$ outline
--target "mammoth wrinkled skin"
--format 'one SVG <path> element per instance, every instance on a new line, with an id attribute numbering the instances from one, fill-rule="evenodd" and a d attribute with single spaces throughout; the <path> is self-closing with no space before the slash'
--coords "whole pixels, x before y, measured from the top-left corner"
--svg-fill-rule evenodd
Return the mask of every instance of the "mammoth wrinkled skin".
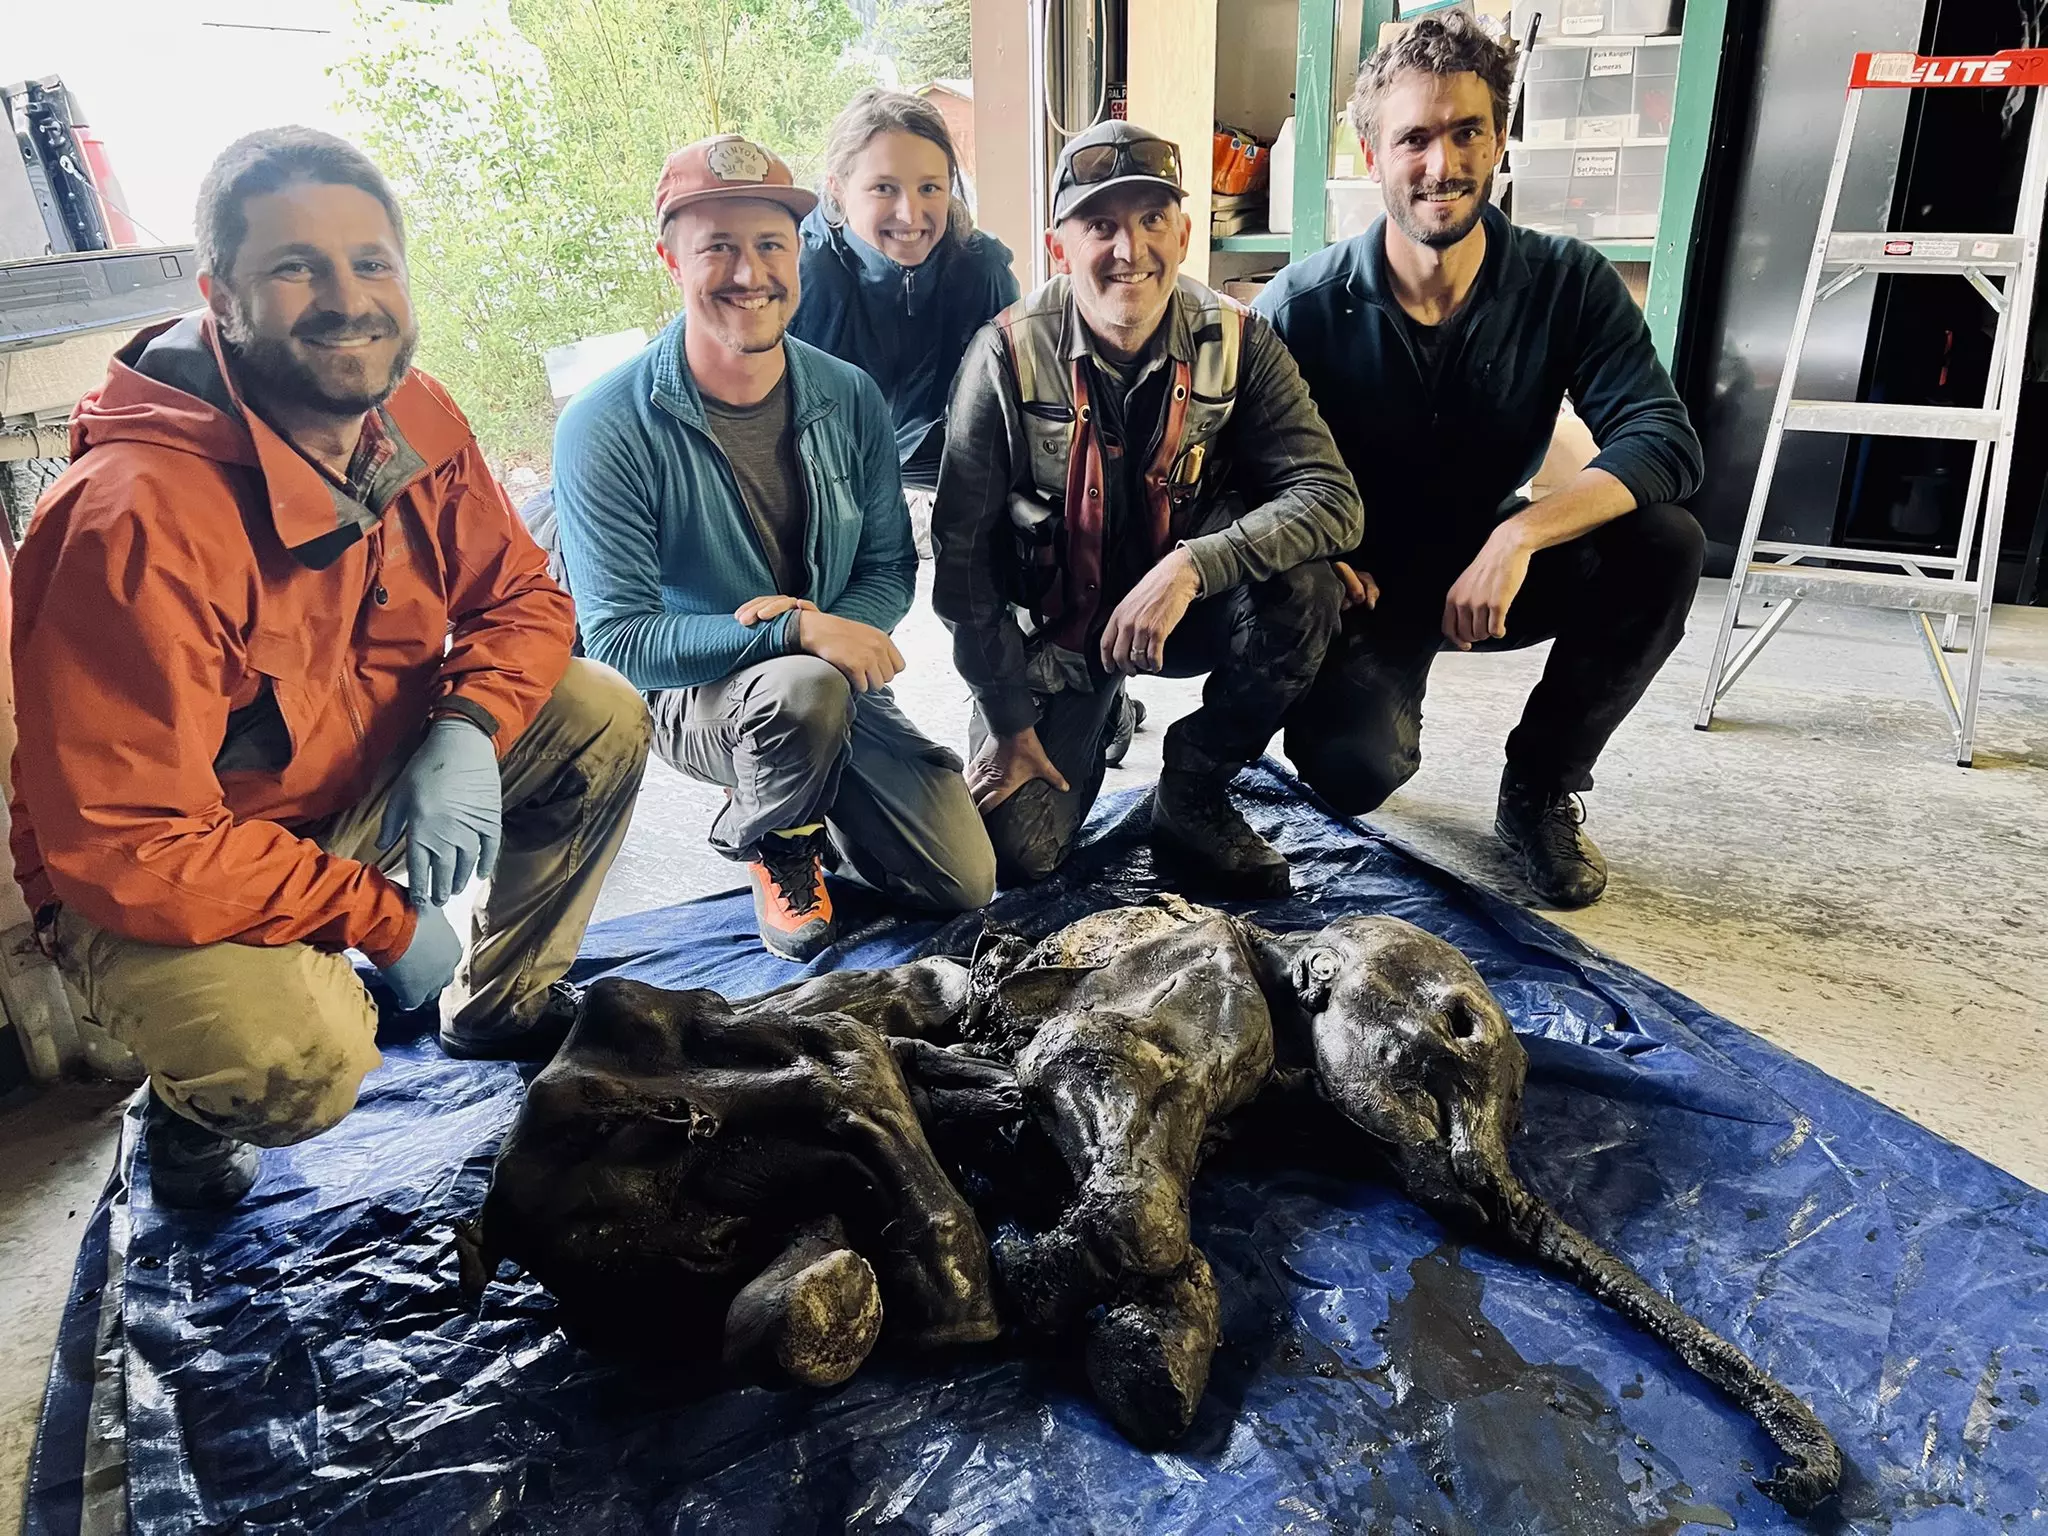
<path id="1" fill-rule="evenodd" d="M 842 1013 L 739 1012 L 711 991 L 670 992 L 626 980 L 594 984 L 563 1048 L 536 1080 L 501 1150 L 480 1219 L 457 1235 L 466 1290 L 479 1293 L 502 1259 L 513 1259 L 554 1293 L 571 1328 L 593 1344 L 706 1362 L 769 1365 L 806 1384 L 832 1384 L 854 1373 L 884 1325 L 912 1348 L 989 1340 L 998 1333 L 984 1236 L 972 1211 L 935 1161 L 890 1044 L 876 1029 Z"/>
<path id="2" fill-rule="evenodd" d="M 1274 1064 L 1272 1026 L 1245 928 L 1225 915 L 1169 901 L 1159 907 L 1115 909 L 1083 919 L 1043 941 L 994 981 L 972 1027 L 1022 1038 L 1014 1056 L 1017 1083 L 1065 1162 L 1074 1190 L 1059 1225 L 1035 1236 L 1000 1238 L 995 1254 L 1006 1297 L 1022 1323 L 1040 1331 L 1060 1331 L 1088 1315 L 1086 1355 L 1090 1383 L 1124 1433 L 1143 1445 L 1160 1444 L 1185 1431 L 1199 1405 L 1218 1338 L 1219 1304 L 1209 1265 L 1191 1240 L 1188 1195 L 1210 1128 L 1257 1094 Z"/>
<path id="3" fill-rule="evenodd" d="M 940 1163 L 1000 1225 L 992 1256 L 1008 1321 L 1030 1332 L 1079 1336 L 1092 1389 L 1120 1428 L 1141 1445 L 1169 1442 L 1194 1419 L 1218 1341 L 1219 1299 L 1209 1264 L 1190 1236 L 1189 1196 L 1202 1154 L 1224 1130 L 1272 1148 L 1298 1147 L 1310 1125 L 1320 1152 L 1374 1167 L 1441 1218 L 1542 1263 L 1617 1309 L 1753 1415 L 1786 1458 L 1758 1487 L 1797 1513 L 1826 1502 L 1841 1480 L 1841 1453 L 1808 1406 L 1521 1185 L 1509 1162 L 1528 1061 L 1495 997 L 1456 948 L 1396 918 L 1347 916 L 1319 930 L 1280 935 L 1166 895 L 1149 905 L 1096 912 L 1036 943 L 992 932 L 969 964 L 938 957 L 884 970 L 831 973 L 733 1006 L 713 994 L 599 982 L 561 1054 L 539 1078 L 501 1155 L 481 1221 L 462 1237 L 465 1282 L 479 1291 L 500 1257 L 517 1258 L 595 1333 L 610 1319 L 645 1349 L 650 1318 L 701 1357 L 768 1364 L 802 1383 L 831 1384 L 855 1371 L 884 1323 L 913 1345 L 984 1340 L 997 1332 L 983 1229 Z"/>

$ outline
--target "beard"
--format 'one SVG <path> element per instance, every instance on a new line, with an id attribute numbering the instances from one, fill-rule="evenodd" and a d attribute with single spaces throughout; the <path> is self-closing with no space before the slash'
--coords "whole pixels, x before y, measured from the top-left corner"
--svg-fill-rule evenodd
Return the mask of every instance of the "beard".
<path id="1" fill-rule="evenodd" d="M 779 283 L 766 288 L 751 290 L 722 290 L 710 295 L 710 328 L 730 351 L 744 355 L 771 352 L 782 345 L 787 327 L 788 289 Z M 729 311 L 723 300 L 764 294 L 773 299 L 776 318 L 772 322 L 763 318 L 768 312 L 758 312 L 752 317 Z"/>
<path id="2" fill-rule="evenodd" d="M 221 335 L 235 362 L 244 394 L 337 418 L 358 416 L 380 405 L 396 391 L 410 367 L 418 342 L 417 329 L 401 331 L 393 317 L 380 311 L 354 317 L 323 311 L 310 311 L 294 325 L 288 337 L 258 336 L 239 296 L 232 293 Z M 293 340 L 308 344 L 352 337 L 388 338 L 395 334 L 401 343 L 385 377 L 348 382 L 326 379 L 292 347 Z"/>
<path id="3" fill-rule="evenodd" d="M 1463 241 L 1480 222 L 1490 198 L 1494 174 L 1490 172 L 1482 181 L 1417 182 L 1404 196 L 1387 200 L 1387 212 L 1402 232 L 1417 244 L 1436 250 L 1448 249 Z M 1430 224 L 1415 216 L 1416 199 L 1440 192 L 1476 192 L 1474 207 L 1468 217 L 1448 226 Z"/>

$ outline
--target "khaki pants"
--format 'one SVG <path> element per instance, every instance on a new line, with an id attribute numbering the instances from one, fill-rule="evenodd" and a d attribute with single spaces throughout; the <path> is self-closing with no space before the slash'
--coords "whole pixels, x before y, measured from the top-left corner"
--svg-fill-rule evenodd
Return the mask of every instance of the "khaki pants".
<path id="1" fill-rule="evenodd" d="M 67 908 L 55 920 L 56 958 L 80 1014 L 96 1021 L 139 1058 L 159 1096 L 185 1116 L 224 1134 L 267 1147 L 296 1143 L 335 1125 L 352 1109 L 362 1078 L 378 1064 L 375 1007 L 345 955 L 300 943 L 266 946 L 226 943 L 182 949 L 139 942 L 99 928 Z M 463 962 L 441 1001 L 443 1018 L 467 1034 L 487 1036 L 541 1003 L 575 957 L 607 872 L 626 834 L 648 751 L 650 726 L 642 699 L 616 672 L 579 658 L 501 765 L 504 835 L 496 873 L 477 908 Z M 405 761 L 400 754 L 357 806 L 298 831 L 334 854 L 375 863 L 389 874 L 404 868 L 405 840 L 382 852 L 375 845 L 390 789 Z"/>

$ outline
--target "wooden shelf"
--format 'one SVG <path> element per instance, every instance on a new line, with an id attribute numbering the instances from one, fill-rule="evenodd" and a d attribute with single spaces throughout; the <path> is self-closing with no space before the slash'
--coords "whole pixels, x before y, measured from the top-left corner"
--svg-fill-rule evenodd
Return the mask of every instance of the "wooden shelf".
<path id="1" fill-rule="evenodd" d="M 1625 262 L 1629 261 L 1647 263 L 1652 261 L 1657 243 L 1654 237 L 1636 239 L 1595 241 L 1588 242 L 1603 256 L 1611 262 Z"/>

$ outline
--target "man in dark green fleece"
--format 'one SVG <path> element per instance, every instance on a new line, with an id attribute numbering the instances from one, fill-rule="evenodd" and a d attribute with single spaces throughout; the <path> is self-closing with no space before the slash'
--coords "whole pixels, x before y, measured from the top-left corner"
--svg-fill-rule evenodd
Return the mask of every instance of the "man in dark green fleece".
<path id="1" fill-rule="evenodd" d="M 1418 769 L 1422 697 L 1439 649 L 1503 649 L 1556 640 L 1543 675 L 1507 745 L 1495 830 L 1540 898 L 1557 906 L 1584 906 L 1605 890 L 1606 862 L 1580 828 L 1595 759 L 1680 639 L 1704 552 L 1700 527 L 1682 505 L 1701 477 L 1701 447 L 1620 276 L 1587 244 L 1511 226 L 1488 199 L 1503 147 L 1513 54 L 1463 13 L 1427 18 L 1366 61 L 1349 109 L 1388 211 L 1365 233 L 1284 270 L 1256 303 L 1288 345 L 1364 497 L 1364 540 L 1339 574 L 1366 600 L 1351 607 L 1313 686 L 1288 719 L 1285 748 L 1305 780 L 1344 813 L 1367 813 Z M 1542 462 L 1566 394 L 1601 450 L 1578 478 L 1534 503 L 1517 495 Z"/>

